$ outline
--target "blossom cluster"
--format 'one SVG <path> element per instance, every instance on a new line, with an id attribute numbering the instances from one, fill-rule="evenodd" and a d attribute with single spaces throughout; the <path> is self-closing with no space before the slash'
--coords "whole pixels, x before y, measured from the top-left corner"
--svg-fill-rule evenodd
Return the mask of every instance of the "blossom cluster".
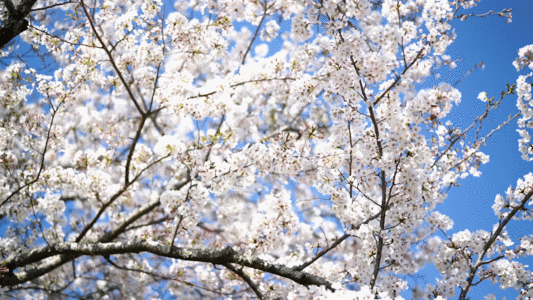
<path id="1" fill-rule="evenodd" d="M 121 243 L 143 239 L 169 248 L 156 254 L 134 254 L 52 257 L 17 267 L 22 282 L 2 292 L 15 297 L 38 298 L 62 286 L 66 295 L 84 295 L 137 298 L 139 291 L 154 298 L 161 284 L 175 298 L 212 298 L 363 299 L 400 299 L 410 292 L 428 299 L 446 299 L 474 285 L 469 278 L 499 279 L 501 288 L 521 288 L 524 294 L 531 274 L 515 259 L 533 253 L 532 237 L 525 237 L 516 246 L 503 228 L 496 227 L 497 237 L 484 230 L 459 232 L 447 237 L 454 221 L 434 208 L 446 199 L 446 191 L 468 175 L 480 176 L 479 166 L 490 160 L 480 149 L 484 140 L 469 141 L 467 132 L 444 120 L 461 101 L 461 92 L 445 82 L 423 90 L 416 86 L 428 79 L 437 65 L 450 61 L 445 49 L 456 39 L 450 22 L 461 11 L 480 1 L 417 0 L 277 1 L 177 1 L 173 7 L 164 1 L 87 1 L 65 4 L 51 0 L 38 3 L 65 12 L 63 21 L 51 25 L 49 16 L 36 12 L 40 19 L 21 38 L 36 49 L 44 49 L 56 58 L 54 73 L 41 72 L 13 62 L 0 73 L 0 145 L 0 221 L 5 218 L 8 229 L 0 240 L 0 255 L 12 259 L 19 249 L 31 250 L 67 240 L 78 243 Z M 520 113 L 520 150 L 527 160 L 533 153 L 527 128 L 533 127 L 529 75 L 519 77 L 516 88 Z M 503 197 L 497 195 L 493 210 L 503 221 L 531 191 L 533 175 L 529 174 Z M 221 249 L 228 247 L 248 258 L 241 265 L 199 256 L 185 261 L 167 257 L 177 249 Z M 411 291 L 405 275 L 418 273 L 429 263 L 434 265 L 443 277 L 419 292 Z M 531 67 L 532 47 L 520 49 L 516 68 Z M 31 278 L 27 269 L 49 269 L 40 278 Z M 497 257 L 481 270 L 475 258 Z M 331 285 L 307 284 L 312 273 Z M 251 265 L 252 258 L 261 258 L 263 265 Z M 520 218 L 531 219 L 527 206 Z M 492 103 L 483 91 L 478 99 Z M 84 275 L 94 272 L 96 280 Z M 28 282 L 43 288 L 33 289 Z"/>

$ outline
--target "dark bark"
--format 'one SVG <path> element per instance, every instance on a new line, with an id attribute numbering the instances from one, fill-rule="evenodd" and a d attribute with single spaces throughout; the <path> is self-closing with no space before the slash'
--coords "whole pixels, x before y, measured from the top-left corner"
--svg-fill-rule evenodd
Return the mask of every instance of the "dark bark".
<path id="1" fill-rule="evenodd" d="M 0 265 L 0 285 L 8 285 L 12 284 L 17 281 L 18 281 L 18 279 L 14 274 L 12 269 L 8 267 L 6 267 L 2 265 L 1 267 Z"/>
<path id="2" fill-rule="evenodd" d="M 103 256 L 132 253 L 148 252 L 159 256 L 191 261 L 210 263 L 217 265 L 235 264 L 263 271 L 283 277 L 305 286 L 315 285 L 319 286 L 323 285 L 333 292 L 332 284 L 326 279 L 318 276 L 281 265 L 269 263 L 259 258 L 243 256 L 230 247 L 222 249 L 201 249 L 169 246 L 141 240 L 127 242 L 111 243 L 73 243 L 69 242 L 59 243 L 29 251 L 24 251 L 5 260 L 5 264 L 10 270 L 39 262 L 46 258 L 56 256 L 56 260 L 69 260 L 83 255 L 92 256 Z M 58 262 L 48 261 L 25 272 L 21 272 L 11 280 L 0 281 L 0 285 L 9 286 L 23 283 L 36 278 L 48 272 Z"/>
<path id="3" fill-rule="evenodd" d="M 2 48 L 17 36 L 28 28 L 29 22 L 25 19 L 29 14 L 33 5 L 35 4 L 37 0 L 21 0 L 16 8 L 10 0 L 3 0 L 4 4 L 7 9 L 7 18 L 3 20 L 0 26 L 0 49 Z"/>

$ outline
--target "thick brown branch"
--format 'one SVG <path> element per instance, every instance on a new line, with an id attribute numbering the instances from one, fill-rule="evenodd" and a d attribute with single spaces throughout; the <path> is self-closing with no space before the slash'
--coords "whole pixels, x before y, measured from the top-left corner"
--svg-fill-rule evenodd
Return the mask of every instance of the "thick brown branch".
<path id="1" fill-rule="evenodd" d="M 0 26 L 0 49 L 2 48 L 13 39 L 28 28 L 29 22 L 25 19 L 29 14 L 33 5 L 38 1 L 36 0 L 22 0 L 14 7 L 12 0 L 2 0 L 7 10 L 7 20 L 2 20 L 2 24 Z"/>
<path id="2" fill-rule="evenodd" d="M 9 286 L 23 283 L 36 278 L 38 274 L 44 274 L 55 267 L 59 259 L 64 261 L 67 257 L 92 256 L 105 256 L 122 254 L 148 252 L 159 256 L 191 261 L 210 263 L 217 265 L 236 264 L 274 274 L 305 286 L 319 286 L 323 285 L 328 289 L 334 291 L 330 282 L 324 278 L 305 272 L 298 271 L 283 265 L 273 264 L 258 258 L 250 257 L 239 254 L 231 246 L 223 249 L 200 249 L 180 247 L 176 247 L 169 251 L 170 246 L 165 245 L 154 242 L 141 240 L 111 243 L 76 243 L 70 242 L 58 243 L 12 256 L 5 261 L 5 266 L 17 267 L 21 267 L 47 259 L 43 264 L 31 271 L 18 273 L 18 279 L 2 284 Z"/>
<path id="3" fill-rule="evenodd" d="M 0 49 L 3 48 L 7 44 L 13 39 L 28 28 L 28 21 L 24 19 L 20 20 L 9 20 L 3 23 L 0 27 Z"/>

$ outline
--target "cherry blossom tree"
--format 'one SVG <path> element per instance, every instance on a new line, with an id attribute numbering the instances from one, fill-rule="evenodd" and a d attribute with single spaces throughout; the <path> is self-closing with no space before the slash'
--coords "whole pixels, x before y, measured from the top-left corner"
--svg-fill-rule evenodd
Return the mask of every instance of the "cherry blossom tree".
<path id="1" fill-rule="evenodd" d="M 532 274 L 518 259 L 533 254 L 533 236 L 524 236 L 516 246 L 505 231 L 511 219 L 532 220 L 533 174 L 527 174 L 502 196 L 496 196 L 493 208 L 500 220 L 491 231 L 462 231 L 449 236 L 454 221 L 434 209 L 446 199 L 446 192 L 467 176 L 480 174 L 478 169 L 489 157 L 480 151 L 487 138 L 514 119 L 518 119 L 520 139 L 518 143 L 524 159 L 532 160 L 533 150 L 528 129 L 533 127 L 531 100 L 531 72 L 493 97 L 481 91 L 478 99 L 486 102 L 486 111 L 464 129 L 443 120 L 461 100 L 461 92 L 445 82 L 428 89 L 419 88 L 437 66 L 454 65 L 445 50 L 456 38 L 450 21 L 477 17 L 467 11 L 480 0 L 398 0 L 290 1 L 286 0 L 222 1 L 67 1 L 43 0 L 34 5 L 30 27 L 19 35 L 26 44 L 54 55 L 55 71 L 41 72 L 21 61 L 11 61 L 1 72 L 0 182 L 1 263 L 0 278 L 1 293 L 11 298 L 104 299 L 156 298 L 359 299 L 401 299 L 408 292 L 425 299 L 466 298 L 478 283 L 486 280 L 519 290 L 521 299 L 530 299 Z M 518 97 L 518 112 L 501 125 L 481 135 L 483 122 L 506 98 Z M 405 275 L 418 273 L 427 263 L 435 266 L 442 276 L 422 289 L 410 292 Z M 533 45 L 520 49 L 516 69 L 533 68 Z M 509 9 L 491 14 L 511 19 Z M 63 18 L 50 18 L 52 11 L 63 12 Z"/>

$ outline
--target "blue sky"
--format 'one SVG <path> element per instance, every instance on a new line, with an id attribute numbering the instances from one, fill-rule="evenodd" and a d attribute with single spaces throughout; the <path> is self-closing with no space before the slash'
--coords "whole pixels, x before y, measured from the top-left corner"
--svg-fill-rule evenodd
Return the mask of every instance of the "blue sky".
<path id="1" fill-rule="evenodd" d="M 517 57 L 517 51 L 522 47 L 533 43 L 533 1 L 526 1 L 504 1 L 490 0 L 483 1 L 475 11 L 483 12 L 491 9 L 498 11 L 506 7 L 513 7 L 513 21 L 507 25 L 500 17 L 473 18 L 463 22 L 455 21 L 453 25 L 456 29 L 457 39 L 448 49 L 448 53 L 454 59 L 460 60 L 457 68 L 442 76 L 443 79 L 452 81 L 463 74 L 476 63 L 483 61 L 485 68 L 475 71 L 456 87 L 462 92 L 462 101 L 450 116 L 454 124 L 468 124 L 483 111 L 485 104 L 477 99 L 479 92 L 486 91 L 488 96 L 498 98 L 500 91 L 505 90 L 506 83 L 514 84 L 519 75 L 528 71 L 517 72 L 512 63 Z M 453 189 L 450 193 L 450 200 L 464 199 L 460 201 L 451 201 L 439 208 L 444 211 L 464 217 L 456 221 L 456 229 L 490 224 L 494 221 L 486 217 L 489 212 L 494 217 L 491 207 L 480 206 L 481 202 L 492 205 L 495 194 L 504 192 L 510 184 L 514 186 L 517 179 L 533 170 L 533 164 L 521 159 L 518 149 L 518 137 L 516 121 L 512 121 L 509 126 L 505 127 L 491 138 L 481 150 L 490 155 L 490 163 L 481 166 L 482 176 L 478 178 L 470 177 L 461 182 L 461 187 Z M 509 115 L 518 112 L 516 105 L 516 94 L 505 98 L 501 106 L 487 122 L 487 127 L 491 129 L 506 120 Z"/>
<path id="2" fill-rule="evenodd" d="M 482 0 L 476 8 L 466 10 L 470 13 L 483 13 L 491 10 L 498 12 L 505 8 L 512 8 L 512 22 L 507 24 L 504 19 L 497 16 L 490 16 L 483 18 L 470 18 L 463 22 L 456 20 L 451 23 L 457 34 L 457 39 L 448 49 L 447 53 L 454 59 L 458 60 L 456 69 L 441 74 L 441 79 L 452 82 L 459 78 L 476 63 L 483 62 L 485 67 L 475 71 L 456 87 L 462 92 L 462 101 L 457 108 L 452 111 L 450 118 L 454 123 L 463 126 L 470 123 L 483 111 L 485 104 L 477 99 L 479 92 L 486 91 L 489 98 L 493 96 L 499 100 L 499 92 L 506 89 L 506 83 L 514 84 L 519 75 L 525 75 L 527 71 L 517 72 L 512 63 L 517 57 L 517 51 L 522 47 L 533 43 L 533 1 L 519 0 Z M 516 119 L 493 136 L 481 150 L 490 156 L 490 162 L 480 168 L 482 175 L 476 178 L 471 176 L 460 181 L 461 186 L 452 189 L 446 201 L 437 207 L 439 211 L 450 216 L 454 221 L 454 227 L 448 234 L 468 229 L 472 231 L 482 229 L 490 232 L 498 220 L 491 207 L 497 194 L 503 194 L 509 186 L 515 186 L 518 179 L 533 171 L 533 162 L 522 161 L 518 146 L 518 136 Z M 506 120 L 509 115 L 518 112 L 516 105 L 516 94 L 505 98 L 501 106 L 486 123 L 487 128 L 492 129 Z M 490 292 L 500 299 L 505 296 L 509 299 L 514 299 L 517 294 L 514 290 L 499 291 L 490 284 L 475 286 L 469 294 L 472 299 L 481 299 Z M 533 221 L 513 221 L 509 223 L 508 230 L 515 243 L 517 238 L 527 234 L 533 234 Z M 530 266 L 529 270 L 533 270 L 533 258 L 522 261 Z"/>

